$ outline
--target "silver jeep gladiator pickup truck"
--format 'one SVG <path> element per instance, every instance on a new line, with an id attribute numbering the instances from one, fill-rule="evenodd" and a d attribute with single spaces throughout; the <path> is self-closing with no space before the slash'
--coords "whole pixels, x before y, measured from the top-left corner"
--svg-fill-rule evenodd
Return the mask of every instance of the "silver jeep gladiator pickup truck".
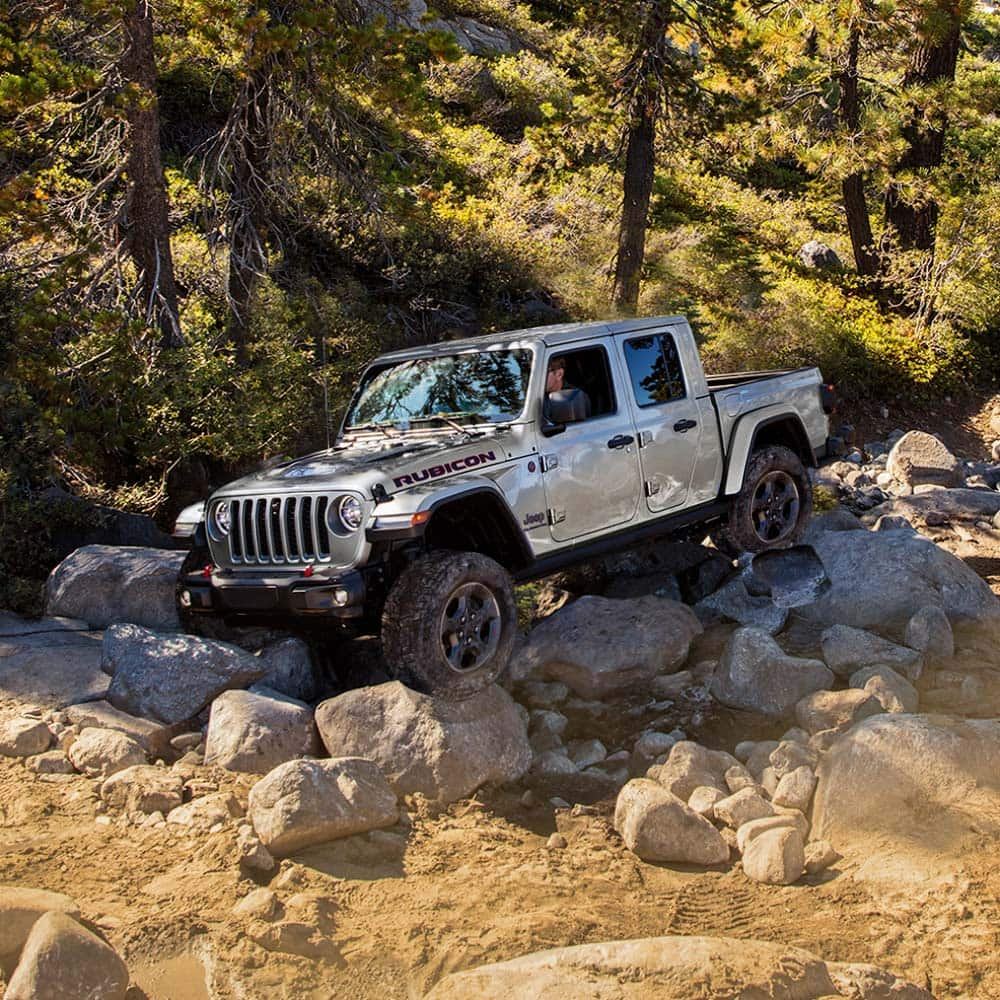
<path id="1" fill-rule="evenodd" d="M 239 621 L 352 623 L 380 632 L 386 661 L 396 676 L 419 689 L 452 698 L 467 697 L 498 677 L 510 657 L 518 622 L 512 586 L 645 538 L 700 532 L 729 554 L 788 546 L 798 539 L 811 513 L 811 486 L 806 470 L 826 448 L 832 393 L 815 369 L 705 376 L 689 324 L 681 317 L 549 326 L 421 347 L 380 356 L 365 370 L 332 448 L 235 480 L 181 514 L 174 532 L 193 544 L 176 592 L 187 621 L 201 614 Z"/>

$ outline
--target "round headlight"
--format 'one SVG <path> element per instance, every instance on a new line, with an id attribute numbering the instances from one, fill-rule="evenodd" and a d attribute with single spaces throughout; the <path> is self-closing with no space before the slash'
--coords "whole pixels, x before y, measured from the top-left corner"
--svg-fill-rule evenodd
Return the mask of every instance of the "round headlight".
<path id="1" fill-rule="evenodd" d="M 226 500 L 215 505 L 212 514 L 212 526 L 217 536 L 221 538 L 226 537 L 229 533 L 231 525 L 230 502 Z"/>
<path id="2" fill-rule="evenodd" d="M 340 529 L 349 532 L 354 532 L 361 526 L 363 519 L 363 508 L 360 500 L 353 496 L 342 496 L 335 504 L 335 508 L 339 522 Z"/>

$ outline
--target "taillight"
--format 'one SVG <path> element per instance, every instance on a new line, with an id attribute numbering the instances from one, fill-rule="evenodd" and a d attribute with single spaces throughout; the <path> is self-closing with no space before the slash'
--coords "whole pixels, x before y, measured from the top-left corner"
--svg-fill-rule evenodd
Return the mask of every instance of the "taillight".
<path id="1" fill-rule="evenodd" d="M 821 405 L 825 414 L 830 415 L 836 411 L 836 403 L 835 386 L 830 384 L 820 386 Z"/>

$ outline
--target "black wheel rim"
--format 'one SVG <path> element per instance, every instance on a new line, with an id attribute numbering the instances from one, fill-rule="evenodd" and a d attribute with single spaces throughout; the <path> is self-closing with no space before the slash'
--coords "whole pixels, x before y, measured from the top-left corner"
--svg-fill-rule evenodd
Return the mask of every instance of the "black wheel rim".
<path id="1" fill-rule="evenodd" d="M 452 592 L 447 601 L 442 615 L 440 630 L 442 653 L 445 661 L 451 669 L 462 675 L 477 670 L 490 660 L 496 651 L 501 637 L 502 625 L 499 603 L 491 590 L 481 583 L 474 582 L 461 585 Z"/>
<path id="2" fill-rule="evenodd" d="M 788 473 L 778 470 L 766 474 L 758 483 L 755 489 L 751 506 L 752 529 L 760 540 L 770 545 L 782 542 L 793 535 L 798 519 L 801 506 L 799 490 L 793 477 Z"/>

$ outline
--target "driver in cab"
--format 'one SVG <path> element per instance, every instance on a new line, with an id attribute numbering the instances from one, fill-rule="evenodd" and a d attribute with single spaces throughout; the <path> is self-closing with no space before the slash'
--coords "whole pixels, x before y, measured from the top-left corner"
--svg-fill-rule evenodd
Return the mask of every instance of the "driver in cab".
<path id="1" fill-rule="evenodd" d="M 566 361 L 564 355 L 556 355 L 549 359 L 546 378 L 546 395 L 543 410 L 546 419 L 552 421 L 553 402 L 560 404 L 560 410 L 569 405 L 572 411 L 572 418 L 561 422 L 573 422 L 587 419 L 591 413 L 591 402 L 585 391 L 568 384 L 565 377 Z"/>

